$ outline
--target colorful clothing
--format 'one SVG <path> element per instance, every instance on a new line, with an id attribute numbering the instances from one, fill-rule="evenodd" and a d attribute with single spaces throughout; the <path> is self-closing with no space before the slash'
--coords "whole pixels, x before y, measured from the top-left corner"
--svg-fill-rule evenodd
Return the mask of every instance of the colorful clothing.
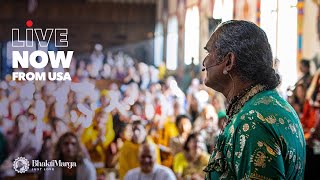
<path id="1" fill-rule="evenodd" d="M 86 129 L 85 130 L 82 136 L 81 140 L 87 149 L 89 153 L 91 160 L 96 168 L 97 168 L 97 174 L 101 173 L 106 161 L 106 151 L 108 147 L 113 140 L 115 136 L 115 133 L 113 129 L 113 119 L 111 114 L 108 114 L 108 119 L 106 123 L 106 130 L 104 136 L 105 138 L 103 142 L 95 144 L 95 143 L 99 137 L 100 131 L 98 127 L 97 123 L 94 122 L 91 126 Z"/>
<path id="2" fill-rule="evenodd" d="M 207 166 L 204 171 L 207 172 L 206 179 L 271 179 L 303 179 L 306 151 L 305 152 L 306 145 L 302 128 L 297 115 L 292 107 L 283 99 L 279 95 L 275 90 L 264 90 L 259 85 L 250 89 L 244 96 L 240 98 L 239 103 L 235 105 L 240 110 L 235 113 L 230 122 L 219 137 L 213 153 Z"/>
<path id="3" fill-rule="evenodd" d="M 139 167 L 139 161 L 138 156 L 139 152 L 140 144 L 136 144 L 130 141 L 125 141 L 121 149 L 120 148 L 119 163 L 119 175 L 121 180 L 125 179 L 124 178 L 124 177 L 129 170 Z M 156 161 L 159 165 L 161 163 L 160 156 L 160 152 L 159 148 L 156 148 Z M 147 138 L 147 141 L 151 143 L 154 143 L 151 138 Z"/>
<path id="4" fill-rule="evenodd" d="M 202 170 L 205 167 L 209 160 L 209 154 L 205 153 L 202 153 L 197 160 L 193 163 L 189 163 L 186 158 L 184 152 L 180 152 L 174 157 L 173 170 L 175 173 L 180 174 L 181 174 L 183 178 L 187 178 L 191 176 L 192 174 L 197 173 L 205 175 L 204 174 Z"/>
<path id="5" fill-rule="evenodd" d="M 171 119 L 173 117 L 168 117 L 162 128 L 157 131 L 158 136 L 159 137 L 155 139 L 155 142 L 160 145 L 162 145 L 168 147 L 169 147 L 170 141 L 170 139 L 179 135 L 178 129 L 177 128 L 175 124 Z"/>
<path id="6" fill-rule="evenodd" d="M 164 147 L 169 147 L 171 138 L 175 137 L 179 135 L 179 133 L 175 124 L 171 119 L 173 117 L 168 117 L 166 120 L 166 121 L 163 128 L 158 130 L 157 133 L 158 137 L 156 139 L 155 137 L 155 142 L 159 145 L 166 146 Z M 161 159 L 162 165 L 169 167 L 171 167 L 173 162 L 173 156 L 169 153 L 161 151 Z"/>
<path id="7" fill-rule="evenodd" d="M 171 137 L 170 144 L 170 148 L 173 155 L 177 155 L 176 154 L 183 151 L 183 147 L 186 140 L 187 139 L 185 139 L 179 135 L 179 136 L 172 138 Z"/>

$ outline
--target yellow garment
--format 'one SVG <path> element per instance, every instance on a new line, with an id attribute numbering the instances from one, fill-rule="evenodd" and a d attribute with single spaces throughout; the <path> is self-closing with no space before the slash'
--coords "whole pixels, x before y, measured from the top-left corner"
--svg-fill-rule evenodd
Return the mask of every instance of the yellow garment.
<path id="1" fill-rule="evenodd" d="M 111 114 L 108 114 L 108 120 L 106 123 L 106 128 L 105 139 L 103 142 L 98 144 L 94 147 L 93 144 L 99 137 L 99 131 L 96 127 L 95 123 L 86 129 L 85 130 L 82 136 L 81 140 L 83 144 L 84 144 L 88 151 L 92 162 L 100 162 L 105 163 L 106 158 L 105 155 L 105 151 L 109 145 L 113 140 L 115 136 L 115 133 L 113 127 L 113 119 Z"/>
<path id="2" fill-rule="evenodd" d="M 119 175 L 121 180 L 123 180 L 124 177 L 126 173 L 130 170 L 134 168 L 139 167 L 139 161 L 138 157 L 140 144 L 136 144 L 130 141 L 125 141 L 121 149 L 120 148 L 119 163 Z M 161 163 L 160 158 L 160 151 L 158 147 L 156 147 L 156 161 L 159 165 Z M 147 141 L 151 143 L 154 143 L 152 139 L 148 138 L 147 137 Z"/>
<path id="3" fill-rule="evenodd" d="M 181 174 L 182 175 L 184 170 L 188 165 L 188 163 L 183 153 L 184 152 L 181 152 L 177 154 L 174 158 L 173 171 L 178 174 Z"/>
<path id="4" fill-rule="evenodd" d="M 170 142 L 171 138 L 178 136 L 179 134 L 178 130 L 174 122 L 172 122 L 170 117 L 169 116 L 166 120 L 166 121 L 163 128 L 158 130 L 157 132 L 158 136 L 156 143 L 164 146 L 169 147 Z"/>
<path id="5" fill-rule="evenodd" d="M 166 74 L 166 68 L 165 64 L 161 64 L 161 66 L 160 64 L 158 68 L 159 72 L 158 76 L 159 80 L 163 80 Z"/>
<path id="6" fill-rule="evenodd" d="M 170 117 L 169 116 L 166 120 L 166 121 L 163 128 L 157 131 L 158 137 L 156 140 L 156 143 L 164 146 L 169 147 L 171 138 L 173 138 L 179 135 L 178 129 L 177 128 L 174 122 L 172 122 Z M 162 165 L 166 166 L 170 168 L 171 168 L 173 161 L 173 157 L 172 155 L 165 152 L 161 152 L 161 157 Z"/>
<path id="7" fill-rule="evenodd" d="M 188 163 L 188 162 L 185 156 L 184 152 L 180 152 L 174 157 L 173 166 L 173 171 L 177 174 L 181 174 L 183 178 L 190 176 L 195 173 L 203 175 L 204 178 L 204 174 L 203 170 L 206 166 L 209 160 L 210 155 L 206 153 L 202 153 L 196 162 L 192 163 Z"/>

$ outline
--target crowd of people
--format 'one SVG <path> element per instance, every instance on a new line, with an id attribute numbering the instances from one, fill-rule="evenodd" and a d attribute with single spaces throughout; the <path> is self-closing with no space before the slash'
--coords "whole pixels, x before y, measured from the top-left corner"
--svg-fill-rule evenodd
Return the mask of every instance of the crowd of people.
<path id="1" fill-rule="evenodd" d="M 319 113 L 320 95 L 319 91 L 320 85 L 319 77 L 320 73 L 319 68 L 313 75 L 311 72 L 312 61 L 306 59 L 302 59 L 299 64 L 301 75 L 300 79 L 296 83 L 293 87 L 288 88 L 288 101 L 296 111 L 300 119 L 303 129 L 305 138 L 307 143 L 306 153 L 306 158 L 305 179 L 313 179 L 317 174 L 317 170 L 316 166 L 320 161 L 320 124 L 319 122 L 320 118 Z"/>
<path id="2" fill-rule="evenodd" d="M 163 65 L 157 68 L 137 61 L 122 52 L 104 54 L 101 45 L 96 45 L 93 52 L 88 60 L 72 59 L 69 71 L 73 81 L 33 81 L 11 81 L 10 75 L 0 82 L 0 178 L 20 175 L 13 168 L 14 160 L 19 157 L 26 157 L 30 162 L 30 167 L 26 174 L 35 176 L 40 179 L 129 179 L 133 177 L 147 179 L 151 177 L 162 177 L 166 179 L 204 179 L 203 169 L 207 164 L 215 142 L 226 116 L 224 102 L 220 94 L 207 89 L 196 76 L 191 77 L 188 88 L 180 89 L 179 77 L 169 76 Z M 32 169 L 31 160 L 47 161 L 58 160 L 77 163 L 76 168 L 56 167 L 54 171 L 48 171 Z M 26 71 L 34 71 L 31 67 Z"/>
<path id="3" fill-rule="evenodd" d="M 56 167 L 54 171 L 34 171 L 30 168 L 27 174 L 35 175 L 39 179 L 151 179 L 156 177 L 161 179 L 203 179 L 205 175 L 203 169 L 207 166 L 210 155 L 217 141 L 218 136 L 223 128 L 226 117 L 225 106 L 225 101 L 221 94 L 209 89 L 204 85 L 199 74 L 193 75 L 187 80 L 183 80 L 178 76 L 168 76 L 164 66 L 155 67 L 137 61 L 122 52 L 104 54 L 101 45 L 96 45 L 94 51 L 88 61 L 73 59 L 69 70 L 72 77 L 72 82 L 45 82 L 11 81 L 9 75 L 0 84 L 0 178 L 13 176 L 17 175 L 13 167 L 14 160 L 19 157 L 24 157 L 30 160 L 38 160 L 42 161 L 59 160 L 78 163 L 76 168 Z M 319 116 L 320 98 L 318 94 L 320 85 L 320 70 L 313 77 L 309 70 L 309 61 L 301 60 L 301 66 L 302 78 L 297 82 L 287 100 L 295 109 L 301 120 L 310 152 L 307 156 L 307 162 L 306 175 L 318 166 L 311 164 L 319 160 L 320 146 L 320 129 Z M 188 88 L 180 88 L 184 82 L 189 82 Z"/>

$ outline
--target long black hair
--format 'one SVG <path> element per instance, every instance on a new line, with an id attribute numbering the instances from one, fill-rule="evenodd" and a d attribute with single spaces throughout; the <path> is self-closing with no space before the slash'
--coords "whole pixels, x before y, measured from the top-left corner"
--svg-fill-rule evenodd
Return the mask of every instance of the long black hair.
<path id="1" fill-rule="evenodd" d="M 188 152 L 190 151 L 188 150 L 190 150 L 188 146 L 189 142 L 193 139 L 196 139 L 198 137 L 202 137 L 199 135 L 201 134 L 197 132 L 195 133 L 191 133 L 188 137 L 184 144 L 183 149 Z"/>
<path id="2" fill-rule="evenodd" d="M 280 83 L 280 77 L 274 69 L 273 66 L 273 60 L 271 48 L 267 38 L 266 34 L 263 30 L 253 23 L 247 21 L 237 20 L 231 20 L 220 24 L 217 28 L 213 34 L 215 40 L 213 46 L 216 50 L 218 59 L 222 60 L 224 56 L 231 52 L 235 55 L 236 60 L 236 64 L 235 68 L 237 73 L 243 81 L 251 81 L 255 84 L 260 84 L 264 85 L 269 89 L 273 89 L 277 87 Z"/>
<path id="3" fill-rule="evenodd" d="M 67 132 L 61 136 L 58 141 L 55 148 L 55 158 L 58 160 L 64 160 L 63 154 L 62 151 L 62 146 L 66 138 L 71 137 L 75 139 L 76 141 L 77 154 L 76 157 L 76 162 L 81 164 L 83 162 L 84 156 L 83 152 L 81 148 L 81 145 L 77 136 L 72 132 Z"/>

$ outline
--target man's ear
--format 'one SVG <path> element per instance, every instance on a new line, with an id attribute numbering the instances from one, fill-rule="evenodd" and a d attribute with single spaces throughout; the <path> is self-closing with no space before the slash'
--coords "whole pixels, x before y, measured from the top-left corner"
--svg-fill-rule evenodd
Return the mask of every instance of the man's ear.
<path id="1" fill-rule="evenodd" d="M 231 52 L 230 52 L 225 56 L 226 60 L 226 66 L 225 68 L 227 72 L 229 72 L 234 68 L 236 64 L 234 63 L 236 63 L 235 60 L 235 54 Z"/>

